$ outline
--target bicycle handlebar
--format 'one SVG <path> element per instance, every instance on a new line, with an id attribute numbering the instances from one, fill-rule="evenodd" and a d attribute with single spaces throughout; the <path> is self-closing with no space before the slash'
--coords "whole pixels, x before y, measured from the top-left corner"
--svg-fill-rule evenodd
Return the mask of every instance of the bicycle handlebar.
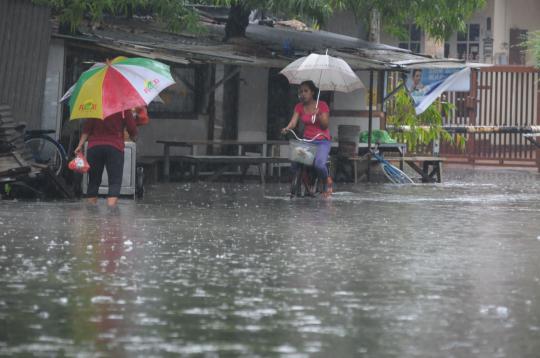
<path id="1" fill-rule="evenodd" d="M 314 142 L 317 137 L 322 136 L 322 133 L 318 133 L 316 136 L 311 139 L 302 139 L 298 137 L 294 130 L 290 129 L 287 129 L 287 131 L 291 132 L 297 140 L 307 142 Z"/>

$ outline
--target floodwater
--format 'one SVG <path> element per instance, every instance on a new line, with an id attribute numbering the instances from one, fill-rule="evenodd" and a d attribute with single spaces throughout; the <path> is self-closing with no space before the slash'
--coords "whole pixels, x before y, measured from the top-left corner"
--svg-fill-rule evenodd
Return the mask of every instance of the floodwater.
<path id="1" fill-rule="evenodd" d="M 386 185 L 339 185 L 333 199 L 287 199 L 285 185 L 269 184 L 264 188 L 257 184 L 203 183 L 174 183 L 147 188 L 146 198 L 140 201 L 123 200 L 116 211 L 103 205 L 89 206 L 81 202 L 0 202 L 0 355 L 150 357 L 173 356 L 396 357 L 538 357 L 540 350 L 540 175 L 531 172 L 447 169 L 445 184 L 404 186 Z"/>

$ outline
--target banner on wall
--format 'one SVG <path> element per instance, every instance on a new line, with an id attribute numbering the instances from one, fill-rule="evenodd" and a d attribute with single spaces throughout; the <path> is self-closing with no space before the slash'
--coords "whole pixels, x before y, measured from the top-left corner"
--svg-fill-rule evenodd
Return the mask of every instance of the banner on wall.
<path id="1" fill-rule="evenodd" d="M 410 70 L 407 76 L 406 87 L 414 102 L 416 114 L 420 114 L 426 110 L 444 91 L 470 91 L 470 67 L 465 68 L 419 68 Z"/>

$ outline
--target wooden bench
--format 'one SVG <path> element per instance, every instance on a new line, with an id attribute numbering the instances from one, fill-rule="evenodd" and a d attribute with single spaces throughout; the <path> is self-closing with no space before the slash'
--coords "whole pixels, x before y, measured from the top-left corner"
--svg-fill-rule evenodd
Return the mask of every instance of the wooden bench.
<path id="1" fill-rule="evenodd" d="M 245 146 L 256 146 L 260 148 L 260 154 L 264 157 L 271 156 L 275 146 L 288 145 L 288 141 L 278 140 L 182 140 L 178 141 L 164 140 L 157 140 L 156 143 L 163 145 L 163 156 L 164 160 L 163 169 L 163 176 L 165 181 L 168 181 L 170 176 L 170 147 L 184 147 L 189 148 L 190 154 L 192 156 L 197 156 L 198 152 L 196 148 L 202 146 L 237 147 L 238 156 L 245 156 Z"/>
<path id="2" fill-rule="evenodd" d="M 185 155 L 179 157 L 181 161 L 193 167 L 194 179 L 198 181 L 200 166 L 202 164 L 213 164 L 218 165 L 221 167 L 213 173 L 209 180 L 213 180 L 224 174 L 226 170 L 232 167 L 241 167 L 241 175 L 243 180 L 247 172 L 248 166 L 255 165 L 259 168 L 260 180 L 263 185 L 265 182 L 265 170 L 264 165 L 266 164 L 289 163 L 289 158 L 259 156 L 237 156 L 215 155 Z"/>

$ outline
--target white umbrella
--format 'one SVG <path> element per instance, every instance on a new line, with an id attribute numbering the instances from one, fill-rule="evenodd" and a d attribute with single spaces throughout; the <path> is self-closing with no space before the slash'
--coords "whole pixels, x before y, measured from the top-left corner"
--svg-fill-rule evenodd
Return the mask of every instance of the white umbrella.
<path id="1" fill-rule="evenodd" d="M 355 90 L 365 88 L 363 84 L 356 74 L 343 59 L 330 56 L 327 53 L 323 55 L 312 53 L 293 62 L 284 68 L 280 73 L 284 75 L 288 79 L 291 84 L 301 84 L 302 82 L 310 80 L 314 82 L 321 91 L 328 91 L 351 92 Z M 317 98 L 316 109 L 318 105 L 320 94 L 320 90 Z"/>

